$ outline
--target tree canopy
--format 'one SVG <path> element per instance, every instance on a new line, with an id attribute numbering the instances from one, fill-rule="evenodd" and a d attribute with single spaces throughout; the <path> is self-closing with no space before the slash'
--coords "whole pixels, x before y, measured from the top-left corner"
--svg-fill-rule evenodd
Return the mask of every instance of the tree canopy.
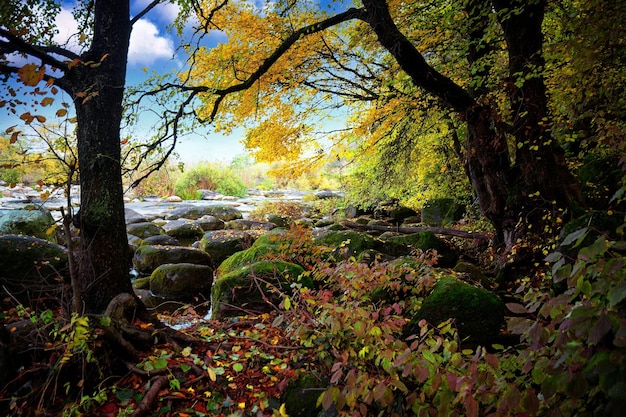
<path id="1" fill-rule="evenodd" d="M 400 2 L 366 1 L 351 6 L 330 1 L 324 8 L 313 2 L 277 2 L 261 6 L 245 1 L 204 2 L 196 11 L 198 40 L 212 31 L 224 31 L 228 40 L 213 48 L 200 47 L 201 40 L 188 43 L 190 69 L 178 74 L 178 79 L 159 83 L 159 92 L 186 91 L 178 113 L 172 113 L 172 121 L 187 113 L 202 122 L 214 122 L 219 129 L 247 126 L 246 144 L 260 160 L 293 160 L 301 155 L 317 161 L 323 156 L 358 162 L 360 175 L 367 174 L 384 182 L 394 172 L 410 172 L 416 180 L 417 196 L 425 186 L 434 189 L 423 197 L 471 188 L 482 210 L 496 228 L 497 241 L 510 248 L 525 229 L 524 223 L 537 227 L 545 215 L 530 216 L 539 209 L 557 213 L 561 210 L 572 212 L 584 206 L 579 186 L 565 157 L 564 147 L 573 137 L 562 122 L 575 116 L 573 109 L 562 106 L 556 98 L 565 93 L 562 68 L 575 72 L 582 58 L 572 53 L 575 42 L 602 42 L 609 32 L 621 30 L 614 24 L 586 40 L 580 33 L 573 36 L 567 16 L 583 14 L 586 20 L 603 8 L 601 4 L 506 1 L 480 2 L 468 0 L 444 2 Z M 338 108 L 347 119 L 349 129 L 323 135 L 320 128 Z M 576 72 L 587 81 L 600 79 L 589 72 Z M 438 178 L 439 189 L 430 178 Z M 585 89 L 572 87 L 569 93 Z"/>

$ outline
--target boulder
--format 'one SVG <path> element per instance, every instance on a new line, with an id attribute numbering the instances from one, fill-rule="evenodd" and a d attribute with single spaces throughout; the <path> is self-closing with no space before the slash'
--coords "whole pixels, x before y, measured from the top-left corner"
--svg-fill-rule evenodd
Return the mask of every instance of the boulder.
<path id="1" fill-rule="evenodd" d="M 203 236 L 199 244 L 199 248 L 210 255 L 216 265 L 221 264 L 225 259 L 251 245 L 257 237 L 248 231 L 226 230 L 207 231 Z"/>
<path id="2" fill-rule="evenodd" d="M 421 212 L 421 219 L 424 224 L 431 226 L 444 226 L 460 219 L 464 213 L 464 207 L 453 199 L 449 198 L 441 198 L 427 201 L 424 205 Z"/>
<path id="3" fill-rule="evenodd" d="M 290 217 L 285 215 L 275 214 L 269 213 L 271 214 L 267 214 L 265 218 L 267 222 L 268 222 L 275 225 L 275 226 L 283 228 L 287 228 L 293 223 L 293 219 Z"/>
<path id="4" fill-rule="evenodd" d="M 271 230 L 277 227 L 277 225 L 273 223 L 243 219 L 236 219 L 226 222 L 224 226 L 226 230 L 227 229 L 240 230 Z"/>
<path id="5" fill-rule="evenodd" d="M 323 190 L 316 193 L 315 194 L 315 198 L 320 200 L 327 199 L 332 199 L 336 198 L 339 199 L 343 199 L 343 194 L 341 193 L 335 192 L 328 190 Z"/>
<path id="6" fill-rule="evenodd" d="M 424 300 L 419 311 L 404 330 L 404 335 L 419 334 L 420 330 L 418 324 L 420 320 L 424 319 L 430 324 L 435 326 L 451 318 L 453 319 L 463 346 L 474 346 L 478 345 L 487 346 L 495 340 L 503 326 L 505 309 L 504 304 L 497 295 L 485 289 L 479 288 L 452 278 L 441 278 L 436 284 L 431 292 Z"/>
<path id="7" fill-rule="evenodd" d="M 201 227 L 192 220 L 181 218 L 174 220 L 172 220 L 163 225 L 162 228 L 167 235 L 177 238 L 190 239 L 201 238 L 204 232 Z"/>
<path id="8" fill-rule="evenodd" d="M 404 245 L 405 247 L 418 249 L 423 251 L 434 250 L 438 252 L 437 265 L 441 267 L 451 267 L 455 265 L 457 258 L 455 251 L 444 241 L 433 234 L 433 233 L 424 231 L 412 234 L 392 236 L 386 238 L 385 241 L 391 244 L 400 245 Z M 393 253 L 385 252 L 391 254 L 402 255 L 399 250 L 398 252 Z"/>
<path id="9" fill-rule="evenodd" d="M 137 223 L 147 222 L 148 220 L 145 216 L 132 209 L 128 208 L 125 208 L 125 218 L 126 224 L 130 224 Z"/>
<path id="10" fill-rule="evenodd" d="M 203 231 L 219 230 L 224 229 L 224 221 L 214 216 L 210 215 L 205 215 L 194 221 Z"/>
<path id="11" fill-rule="evenodd" d="M 42 205 L 37 205 L 30 204 L 16 209 L 0 209 L 0 235 L 24 235 L 31 236 L 47 240 L 56 243 L 56 235 L 54 231 L 55 222 L 49 210 Z"/>
<path id="12" fill-rule="evenodd" d="M 180 242 L 174 237 L 167 235 L 156 235 L 145 238 L 142 242 L 143 245 L 152 245 L 173 246 L 181 246 Z"/>
<path id="13" fill-rule="evenodd" d="M 201 250 L 196 248 L 177 246 L 168 246 L 146 245 L 138 248 L 135 252 L 133 259 L 133 266 L 140 274 L 150 274 L 159 266 L 165 264 L 190 263 L 200 265 L 212 266 L 213 262 L 209 254 Z"/>
<path id="14" fill-rule="evenodd" d="M 167 220 L 174 220 L 182 217 L 189 219 L 198 219 L 206 215 L 210 215 L 225 221 L 227 221 L 244 218 L 241 212 L 232 206 L 221 204 L 213 204 L 211 205 L 204 205 L 200 206 L 188 205 L 182 206 L 170 211 L 166 217 Z"/>
<path id="15" fill-rule="evenodd" d="M 270 252 L 275 258 L 281 251 L 281 247 L 278 241 L 279 237 L 285 232 L 284 229 L 275 229 L 262 235 L 256 239 L 248 249 L 238 251 L 223 261 L 219 266 L 217 270 L 218 275 L 224 275 L 232 271 L 256 262 L 267 259 Z"/>
<path id="16" fill-rule="evenodd" d="M 167 264 L 161 265 L 154 270 L 150 277 L 150 291 L 155 295 L 170 300 L 179 300 L 183 301 L 195 299 L 199 294 L 208 297 L 210 292 L 213 281 L 213 268 L 209 266 L 189 263 L 179 263 L 175 264 Z"/>
<path id="17" fill-rule="evenodd" d="M 69 279 L 68 264 L 68 256 L 65 248 L 57 244 L 41 239 L 29 236 L 5 235 L 0 237 L 0 283 L 16 293 L 21 293 L 21 290 L 41 286 L 41 284 L 57 284 Z"/>
<path id="18" fill-rule="evenodd" d="M 200 194 L 200 199 L 205 200 L 222 200 L 224 197 L 224 195 L 220 193 L 213 190 L 205 189 L 200 189 L 196 191 Z"/>
<path id="19" fill-rule="evenodd" d="M 270 311 L 281 302 L 281 294 L 292 294 L 291 283 L 298 282 L 300 275 L 305 271 L 301 266 L 278 260 L 258 262 L 239 268 L 217 278 L 214 283 L 211 295 L 212 311 L 212 319 L 221 319 L 226 317 L 252 313 L 256 314 Z M 307 281 L 302 282 L 303 286 L 311 287 L 312 283 L 307 276 Z"/>
<path id="20" fill-rule="evenodd" d="M 348 259 L 349 257 L 356 256 L 367 250 L 374 249 L 378 249 L 380 241 L 377 242 L 374 238 L 366 234 L 353 231 L 331 231 L 314 239 L 315 245 L 325 246 L 329 248 L 331 257 L 336 260 Z"/>
<path id="21" fill-rule="evenodd" d="M 162 228 L 151 222 L 139 222 L 137 223 L 128 224 L 126 228 L 127 229 L 127 233 L 138 237 L 144 239 L 153 236 L 162 235 L 166 233 Z"/>

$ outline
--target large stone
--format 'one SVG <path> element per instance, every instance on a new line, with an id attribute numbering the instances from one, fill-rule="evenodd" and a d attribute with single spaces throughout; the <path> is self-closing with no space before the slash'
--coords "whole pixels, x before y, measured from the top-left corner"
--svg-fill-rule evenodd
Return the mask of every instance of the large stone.
<path id="1" fill-rule="evenodd" d="M 441 198 L 427 201 L 424 205 L 421 212 L 421 218 L 422 222 L 430 226 L 444 226 L 460 219 L 464 212 L 464 207 L 451 198 Z"/>
<path id="2" fill-rule="evenodd" d="M 321 236 L 317 237 L 314 241 L 315 244 L 329 248 L 330 252 L 332 258 L 337 260 L 344 259 L 357 255 L 367 250 L 377 249 L 381 243 L 367 234 L 351 231 L 331 231 Z"/>
<path id="3" fill-rule="evenodd" d="M 420 309 L 404 331 L 405 335 L 418 334 L 420 330 L 418 324 L 420 320 L 424 319 L 434 327 L 452 317 L 463 345 L 474 346 L 478 345 L 487 346 L 495 340 L 499 333 L 504 322 L 505 307 L 499 297 L 490 291 L 470 285 L 453 278 L 441 278 L 435 285 L 430 293 L 424 300 Z"/>
<path id="4" fill-rule="evenodd" d="M 241 230 L 264 230 L 266 231 L 271 230 L 277 227 L 275 223 L 267 222 L 257 221 L 245 219 L 237 219 L 226 222 L 224 226 L 226 229 Z"/>
<path id="5" fill-rule="evenodd" d="M 151 222 L 138 222 L 136 223 L 128 224 L 126 228 L 127 233 L 138 237 L 144 239 L 153 236 L 161 235 L 166 234 L 162 228 Z"/>
<path id="6" fill-rule="evenodd" d="M 133 259 L 133 266 L 140 274 L 150 274 L 158 267 L 165 264 L 188 263 L 203 265 L 212 266 L 213 262 L 209 254 L 201 250 L 196 248 L 177 246 L 160 246 L 146 245 L 138 248 L 135 252 Z"/>
<path id="7" fill-rule="evenodd" d="M 145 216 L 132 209 L 128 208 L 125 208 L 125 220 L 127 224 L 129 224 L 147 222 L 148 220 Z"/>
<path id="8" fill-rule="evenodd" d="M 68 258 L 66 249 L 60 245 L 41 239 L 29 236 L 5 235 L 0 237 L 0 282 L 9 289 L 17 291 L 26 288 L 43 284 L 54 284 L 68 279 Z"/>
<path id="9" fill-rule="evenodd" d="M 186 263 L 178 263 L 176 264 L 165 264 L 160 266 L 153 271 L 150 277 L 150 291 L 157 296 L 170 300 L 179 300 L 183 301 L 195 299 L 199 294 L 208 298 L 213 281 L 213 268 L 209 266 Z"/>
<path id="10" fill-rule="evenodd" d="M 174 220 L 179 218 L 198 219 L 206 215 L 210 215 L 225 221 L 227 221 L 244 218 L 241 212 L 232 206 L 221 204 L 204 205 L 200 206 L 189 205 L 180 207 L 170 211 L 166 217 L 167 220 Z"/>
<path id="11" fill-rule="evenodd" d="M 261 260 L 266 260 L 271 253 L 274 258 L 278 257 L 282 249 L 278 241 L 279 237 L 285 232 L 284 229 L 273 229 L 273 230 L 258 237 L 249 248 L 237 252 L 225 259 L 219 266 L 217 271 L 218 275 L 223 275 L 237 269 Z"/>
<path id="12" fill-rule="evenodd" d="M 212 319 L 219 319 L 231 316 L 238 316 L 246 314 L 256 314 L 271 311 L 273 306 L 278 306 L 281 301 L 281 294 L 290 295 L 293 291 L 290 284 L 297 281 L 304 270 L 301 266 L 278 260 L 271 261 L 261 261 L 237 269 L 217 278 L 214 283 L 211 295 L 212 309 Z M 312 287 L 312 281 L 308 277 L 302 284 L 307 287 Z"/>
<path id="13" fill-rule="evenodd" d="M 243 250 L 251 245 L 257 236 L 247 231 L 229 230 L 216 230 L 205 233 L 200 241 L 199 248 L 209 254 L 214 261 L 215 265 L 219 265 L 225 260 L 236 253 Z"/>
<path id="14" fill-rule="evenodd" d="M 224 229 L 224 221 L 214 216 L 209 215 L 205 215 L 194 221 L 203 231 L 207 231 L 218 230 Z"/>
<path id="15" fill-rule="evenodd" d="M 177 238 L 201 238 L 204 232 L 201 227 L 196 224 L 195 221 L 182 218 L 178 218 L 180 219 L 172 220 L 162 226 L 162 228 L 167 235 Z"/>
<path id="16" fill-rule="evenodd" d="M 28 205 L 17 209 L 0 209 L 0 235 L 25 235 L 39 238 L 54 242 L 56 242 L 56 236 L 54 232 L 54 228 L 55 222 L 49 210 L 42 205 Z"/>

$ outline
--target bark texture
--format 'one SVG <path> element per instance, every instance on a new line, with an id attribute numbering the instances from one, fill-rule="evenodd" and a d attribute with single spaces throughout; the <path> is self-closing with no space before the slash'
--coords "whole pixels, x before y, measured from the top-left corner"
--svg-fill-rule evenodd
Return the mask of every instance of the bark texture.
<path id="1" fill-rule="evenodd" d="M 71 86 L 77 114 L 77 134 L 81 192 L 81 206 L 79 214 L 80 240 L 78 270 L 81 287 L 81 296 L 84 312 L 103 312 L 111 300 L 119 293 L 132 293 L 129 275 L 129 258 L 125 222 L 121 168 L 120 128 L 128 49 L 131 26 L 129 15 L 129 5 L 127 0 L 95 1 L 94 36 L 92 46 L 81 58 L 84 63 L 92 62 L 96 64 L 79 64 L 66 74 L 66 83 Z"/>

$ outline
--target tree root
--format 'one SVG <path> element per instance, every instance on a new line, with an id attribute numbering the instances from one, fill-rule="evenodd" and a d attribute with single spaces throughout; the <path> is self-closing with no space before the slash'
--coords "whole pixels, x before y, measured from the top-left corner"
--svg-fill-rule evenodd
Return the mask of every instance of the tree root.
<path id="1" fill-rule="evenodd" d="M 151 380 L 151 386 L 149 390 L 139 404 L 131 416 L 132 417 L 140 417 L 145 415 L 149 413 L 153 408 L 153 404 L 156 400 L 160 391 L 168 384 L 168 377 L 163 375 L 155 377 Z"/>

